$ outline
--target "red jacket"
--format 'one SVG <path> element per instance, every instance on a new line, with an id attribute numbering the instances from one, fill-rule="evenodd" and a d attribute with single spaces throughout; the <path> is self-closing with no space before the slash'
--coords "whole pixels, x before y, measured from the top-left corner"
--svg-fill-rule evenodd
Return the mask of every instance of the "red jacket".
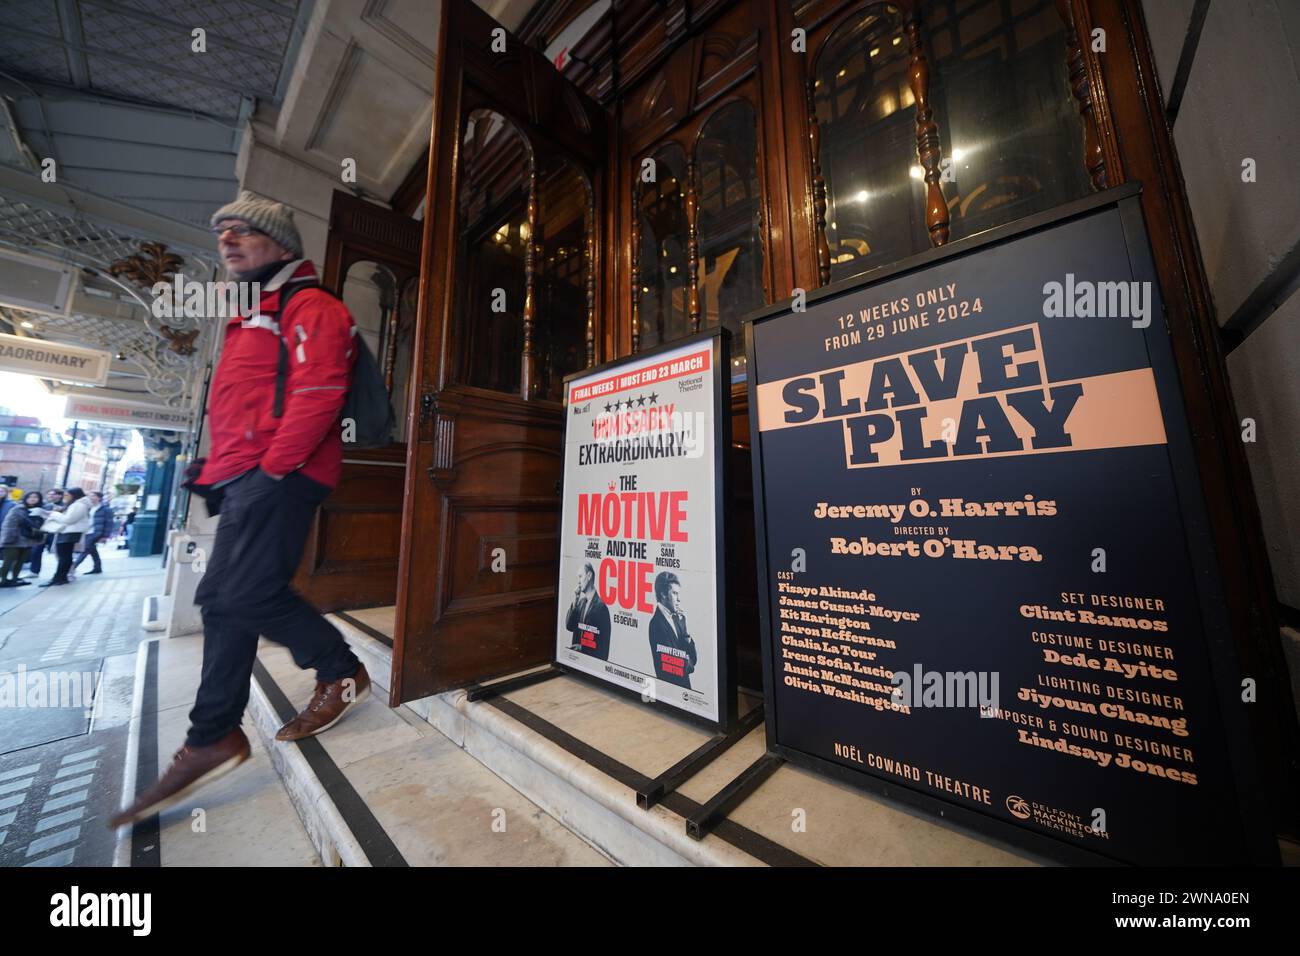
<path id="1" fill-rule="evenodd" d="M 211 450 L 196 482 L 206 486 L 233 478 L 259 465 L 270 474 L 281 475 L 294 471 L 331 488 L 339 483 L 343 453 L 340 420 L 356 352 L 352 340 L 357 330 L 346 307 L 323 289 L 307 289 L 294 294 L 284 314 L 280 315 L 280 298 L 286 284 L 316 280 L 315 268 L 307 259 L 290 263 L 262 286 L 257 314 L 250 317 L 234 316 L 227 323 L 223 348 L 212 383 L 207 408 Z M 280 336 L 287 345 L 289 362 L 282 417 L 274 418 L 273 409 Z"/>

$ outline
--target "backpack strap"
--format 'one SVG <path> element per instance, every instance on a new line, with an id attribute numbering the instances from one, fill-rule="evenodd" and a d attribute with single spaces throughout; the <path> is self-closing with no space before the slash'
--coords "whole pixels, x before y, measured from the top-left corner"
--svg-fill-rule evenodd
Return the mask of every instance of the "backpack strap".
<path id="1" fill-rule="evenodd" d="M 289 361 L 288 350 L 282 334 L 277 334 L 279 348 L 272 414 L 274 418 L 280 418 L 283 414 L 285 392 L 289 370 Z M 297 292 L 312 288 L 322 288 L 319 282 L 312 280 L 295 283 L 286 283 L 281 293 L 277 322 L 286 310 L 290 300 Z"/>

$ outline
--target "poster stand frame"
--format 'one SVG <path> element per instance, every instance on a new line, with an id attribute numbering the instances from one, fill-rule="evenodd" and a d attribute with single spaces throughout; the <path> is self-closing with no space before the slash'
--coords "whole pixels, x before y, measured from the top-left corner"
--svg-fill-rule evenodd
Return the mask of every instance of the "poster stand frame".
<path id="1" fill-rule="evenodd" d="M 636 798 L 637 806 L 646 811 L 675 791 L 684 783 L 701 772 L 710 764 L 747 735 L 764 720 L 763 704 L 759 703 L 738 720 L 733 730 L 716 734 L 694 751 L 637 790 Z"/>
<path id="2" fill-rule="evenodd" d="M 713 377 L 711 400 L 714 435 L 714 521 L 715 561 L 718 721 L 691 713 L 657 699 L 649 700 L 635 690 L 617 685 L 558 660 L 558 634 L 552 634 L 551 666 L 559 671 L 665 714 L 711 731 L 729 733 L 736 727 L 738 704 L 734 642 L 731 638 L 728 608 L 728 583 L 726 550 L 729 546 L 731 470 L 730 363 L 730 332 L 720 325 L 645 350 L 571 373 L 563 378 L 565 433 L 563 448 L 567 449 L 571 417 L 568 413 L 570 382 L 613 371 L 625 366 L 700 343 L 710 342 Z M 561 499 L 561 533 L 557 537 L 557 568 L 564 568 L 563 510 L 565 505 L 564 465 L 557 488 Z M 559 606 L 564 590 L 557 580 L 555 619 L 559 617 Z"/>

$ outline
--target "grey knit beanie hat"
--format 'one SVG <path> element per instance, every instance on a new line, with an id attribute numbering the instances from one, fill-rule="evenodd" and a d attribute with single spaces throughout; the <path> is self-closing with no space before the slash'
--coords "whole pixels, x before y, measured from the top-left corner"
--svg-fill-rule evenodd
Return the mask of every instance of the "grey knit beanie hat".
<path id="1" fill-rule="evenodd" d="M 218 210 L 211 218 L 211 224 L 214 228 L 221 220 L 236 219 L 241 220 L 269 236 L 297 259 L 303 258 L 302 241 L 294 221 L 292 209 L 285 205 L 257 195 L 249 190 L 241 190 L 237 199 Z"/>

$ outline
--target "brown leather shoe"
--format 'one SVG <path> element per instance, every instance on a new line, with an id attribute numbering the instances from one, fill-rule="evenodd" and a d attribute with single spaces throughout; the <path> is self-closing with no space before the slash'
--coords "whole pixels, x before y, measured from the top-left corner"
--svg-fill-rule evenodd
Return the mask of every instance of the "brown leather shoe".
<path id="1" fill-rule="evenodd" d="M 277 732 L 276 739 L 282 741 L 293 741 L 316 735 L 328 729 L 369 695 L 370 681 L 364 665 L 360 665 L 353 676 L 330 683 L 317 682 L 314 693 L 307 707 Z"/>
<path id="2" fill-rule="evenodd" d="M 251 751 L 248 739 L 238 727 L 213 744 L 202 747 L 184 746 L 176 752 L 170 765 L 159 780 L 146 789 L 130 806 L 120 811 L 109 819 L 110 830 L 133 823 L 173 806 L 198 787 L 219 777 L 249 758 Z"/>

